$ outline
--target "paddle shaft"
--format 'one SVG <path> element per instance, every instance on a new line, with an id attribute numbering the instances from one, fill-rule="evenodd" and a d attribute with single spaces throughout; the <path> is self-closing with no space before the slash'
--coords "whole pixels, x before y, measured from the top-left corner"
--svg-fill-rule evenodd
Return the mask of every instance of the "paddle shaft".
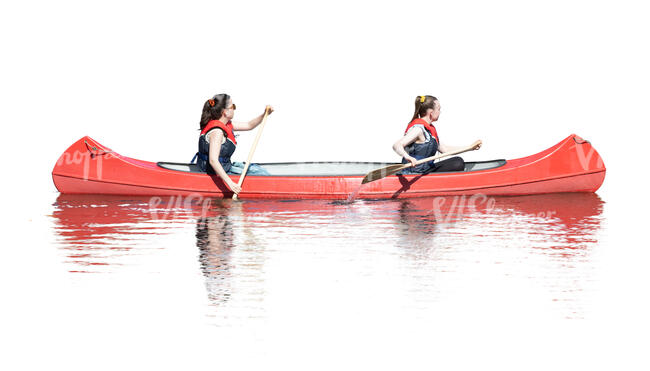
<path id="1" fill-rule="evenodd" d="M 368 173 L 363 179 L 362 184 L 370 182 L 381 179 L 387 176 L 392 175 L 404 169 L 435 160 L 453 155 L 458 154 L 475 149 L 482 144 L 480 140 L 467 147 L 457 150 L 443 153 L 439 155 L 432 156 L 424 159 L 419 160 L 413 165 L 409 163 L 401 165 L 400 164 L 390 165 L 386 167 L 374 170 Z"/>
<path id="2" fill-rule="evenodd" d="M 409 163 L 402 166 L 400 170 L 415 166 L 424 163 L 436 160 L 442 158 L 462 153 L 469 151 L 474 149 L 478 142 L 476 142 L 471 145 L 467 147 L 454 151 L 447 152 L 443 153 L 423 159 L 417 161 L 415 165 Z"/>
<path id="3" fill-rule="evenodd" d="M 262 122 L 259 126 L 257 133 L 250 151 L 244 168 L 240 176 L 238 184 L 241 188 L 247 172 L 252 160 L 254 153 L 259 141 L 267 119 L 269 110 L 267 106 L 262 121 Z M 233 195 L 233 200 L 238 200 L 238 196 L 235 192 Z"/>

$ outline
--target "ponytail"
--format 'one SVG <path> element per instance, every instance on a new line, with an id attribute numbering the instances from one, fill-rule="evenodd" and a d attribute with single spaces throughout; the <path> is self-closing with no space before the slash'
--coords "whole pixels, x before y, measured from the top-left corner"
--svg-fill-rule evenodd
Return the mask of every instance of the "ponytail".
<path id="1" fill-rule="evenodd" d="M 203 108 L 200 123 L 200 130 L 203 130 L 209 121 L 216 120 L 220 119 L 230 97 L 228 94 L 218 94 L 213 97 L 205 102 Z"/>
<path id="2" fill-rule="evenodd" d="M 435 102 L 439 100 L 435 97 L 428 95 L 424 95 L 420 96 L 417 96 L 415 102 L 415 108 L 413 116 L 411 121 L 412 121 L 425 115 L 428 109 L 435 109 Z"/>

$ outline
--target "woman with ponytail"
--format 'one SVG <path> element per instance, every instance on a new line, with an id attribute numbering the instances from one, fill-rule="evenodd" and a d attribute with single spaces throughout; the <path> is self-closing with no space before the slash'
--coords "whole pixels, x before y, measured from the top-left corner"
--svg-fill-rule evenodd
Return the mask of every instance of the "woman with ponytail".
<path id="1" fill-rule="evenodd" d="M 417 165 L 415 165 L 418 160 L 433 156 L 438 152 L 444 153 L 462 148 L 460 147 L 451 146 L 441 143 L 433 123 L 438 120 L 440 113 L 440 104 L 437 98 L 427 95 L 425 96 L 418 96 L 415 101 L 415 111 L 412 119 L 406 129 L 404 136 L 394 143 L 393 148 L 396 153 L 403 157 L 402 163 L 410 163 L 415 166 L 402 171 L 404 173 L 418 173 L 423 174 L 434 172 L 463 171 L 465 166 L 464 160 L 457 156 L 437 162 L 432 161 Z M 475 149 L 479 148 L 481 144 L 478 144 Z"/>
<path id="2" fill-rule="evenodd" d="M 197 158 L 197 164 L 201 169 L 209 174 L 217 174 L 234 193 L 240 193 L 241 187 L 230 178 L 229 174 L 239 175 L 243 172 L 244 164 L 240 162 L 232 162 L 231 157 L 235 150 L 237 142 L 233 131 L 246 131 L 254 129 L 263 121 L 264 113 L 248 122 L 232 122 L 236 106 L 232 101 L 230 96 L 226 94 L 218 94 L 204 103 L 200 124 L 201 133 L 199 138 Z M 247 173 L 251 175 L 268 175 L 268 172 L 256 164 L 250 164 Z M 269 106 L 268 115 L 274 110 Z"/>

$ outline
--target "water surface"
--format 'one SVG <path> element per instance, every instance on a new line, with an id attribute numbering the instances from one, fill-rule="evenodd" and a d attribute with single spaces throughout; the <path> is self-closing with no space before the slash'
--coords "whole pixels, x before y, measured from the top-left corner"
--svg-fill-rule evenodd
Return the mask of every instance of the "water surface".
<path id="1" fill-rule="evenodd" d="M 163 285 L 185 285 L 184 289 L 193 290 L 201 284 L 205 302 L 198 304 L 206 324 L 232 328 L 264 326 L 287 317 L 307 321 L 316 319 L 362 317 L 369 314 L 374 318 L 405 318 L 416 321 L 444 313 L 462 301 L 466 310 L 475 305 L 483 306 L 486 311 L 514 311 L 541 313 L 552 318 L 583 318 L 590 310 L 590 297 L 596 280 L 594 255 L 603 229 L 603 201 L 597 194 L 552 194 L 547 195 L 512 197 L 446 197 L 393 200 L 358 200 L 352 203 L 325 201 L 240 201 L 193 198 L 59 195 L 54 202 L 50 220 L 60 261 L 76 283 L 97 275 L 102 282 L 129 280 L 148 280 L 153 274 Z"/>

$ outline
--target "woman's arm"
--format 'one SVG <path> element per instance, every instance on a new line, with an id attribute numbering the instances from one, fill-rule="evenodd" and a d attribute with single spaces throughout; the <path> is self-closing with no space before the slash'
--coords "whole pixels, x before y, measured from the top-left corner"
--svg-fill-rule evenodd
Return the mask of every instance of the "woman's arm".
<path id="1" fill-rule="evenodd" d="M 218 128 L 217 130 L 213 130 L 210 134 L 209 143 L 209 162 L 210 164 L 217 174 L 232 191 L 237 194 L 241 191 L 241 187 L 232 180 L 223 168 L 219 160 L 219 156 L 222 142 L 224 138 L 224 132 Z"/>
<path id="2" fill-rule="evenodd" d="M 454 146 L 446 145 L 441 142 L 439 144 L 438 151 L 442 153 L 443 153 L 460 150 L 464 149 L 467 147 L 459 146 Z M 479 149 L 482 143 L 478 143 L 475 147 L 474 150 Z"/>
<path id="3" fill-rule="evenodd" d="M 417 160 L 406 152 L 404 148 L 409 145 L 416 141 L 423 133 L 421 129 L 416 127 L 413 127 L 401 138 L 393 144 L 393 150 L 399 155 L 404 158 L 408 161 L 415 167 Z"/>
<path id="4" fill-rule="evenodd" d="M 253 129 L 259 125 L 262 121 L 264 116 L 264 112 L 261 115 L 253 119 L 248 122 L 232 122 L 233 126 L 233 129 L 237 131 L 248 131 Z M 272 107 L 271 106 L 267 106 L 269 115 L 274 111 Z"/>

